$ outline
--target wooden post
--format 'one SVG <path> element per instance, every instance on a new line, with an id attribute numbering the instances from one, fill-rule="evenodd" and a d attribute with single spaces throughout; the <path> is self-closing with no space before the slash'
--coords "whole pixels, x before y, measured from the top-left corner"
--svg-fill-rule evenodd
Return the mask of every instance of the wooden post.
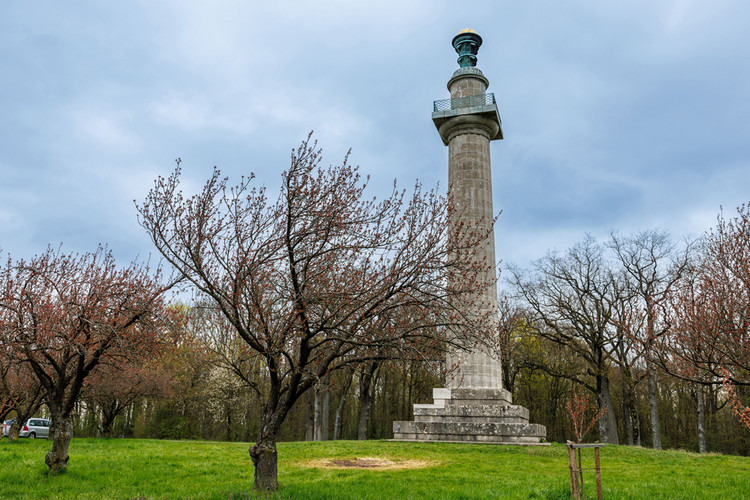
<path id="1" fill-rule="evenodd" d="M 580 498 L 583 500 L 586 498 L 585 493 L 584 480 L 582 462 L 582 452 L 581 448 L 577 448 L 578 458 L 578 470 L 580 478 Z"/>
<path id="2" fill-rule="evenodd" d="M 594 448 L 594 452 L 595 466 L 593 470 L 595 472 L 597 495 L 598 500 L 602 499 L 601 477 L 600 454 L 599 448 L 607 445 L 599 443 L 585 444 L 575 443 L 568 441 L 566 445 L 568 451 L 569 465 L 569 469 L 571 484 L 571 496 L 577 500 L 586 500 L 584 484 L 582 457 L 582 448 Z M 586 472 L 591 472 L 593 469 L 587 469 Z"/>
<path id="3" fill-rule="evenodd" d="M 575 451 L 573 447 L 572 448 L 573 443 L 568 440 L 567 445 L 569 460 L 569 468 L 571 487 L 571 496 L 575 499 L 580 499 L 579 487 L 578 478 L 578 471 L 576 465 Z"/>
<path id="4" fill-rule="evenodd" d="M 601 477 L 600 458 L 599 447 L 594 447 L 595 455 L 595 471 L 597 494 L 597 499 L 602 500 Z"/>

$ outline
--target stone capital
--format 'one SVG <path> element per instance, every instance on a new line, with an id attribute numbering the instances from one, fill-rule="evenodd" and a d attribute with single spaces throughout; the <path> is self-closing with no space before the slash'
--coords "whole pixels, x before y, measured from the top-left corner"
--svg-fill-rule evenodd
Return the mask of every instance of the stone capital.
<path id="1" fill-rule="evenodd" d="M 500 126 L 499 122 L 491 117 L 484 116 L 480 114 L 467 114 L 451 117 L 439 125 L 438 130 L 444 144 L 448 145 L 452 139 L 458 135 L 471 133 L 481 135 L 491 140 L 497 137 L 500 130 Z"/>

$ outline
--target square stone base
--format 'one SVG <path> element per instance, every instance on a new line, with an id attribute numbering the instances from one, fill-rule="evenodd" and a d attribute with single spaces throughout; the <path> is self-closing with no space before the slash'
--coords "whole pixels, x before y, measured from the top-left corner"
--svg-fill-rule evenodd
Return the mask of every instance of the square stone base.
<path id="1" fill-rule="evenodd" d="M 546 437 L 546 429 L 543 425 L 529 423 L 529 414 L 526 408 L 512 404 L 509 392 L 502 389 L 457 389 L 435 388 L 433 392 L 434 404 L 414 404 L 414 421 L 397 421 L 393 422 L 394 440 L 463 442 L 534 445 L 542 444 Z"/>

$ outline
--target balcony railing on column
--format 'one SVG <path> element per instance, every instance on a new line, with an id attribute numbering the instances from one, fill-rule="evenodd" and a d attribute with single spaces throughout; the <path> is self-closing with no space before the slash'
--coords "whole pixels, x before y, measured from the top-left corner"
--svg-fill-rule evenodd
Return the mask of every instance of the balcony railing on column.
<path id="1" fill-rule="evenodd" d="M 484 106 L 496 104 L 494 93 L 487 93 L 481 94 L 456 98 L 439 100 L 434 101 L 434 112 L 479 106 Z"/>

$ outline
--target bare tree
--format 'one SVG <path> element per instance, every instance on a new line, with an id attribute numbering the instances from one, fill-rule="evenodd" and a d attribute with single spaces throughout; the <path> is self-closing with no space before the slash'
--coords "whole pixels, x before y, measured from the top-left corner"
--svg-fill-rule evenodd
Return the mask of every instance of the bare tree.
<path id="1" fill-rule="evenodd" d="M 52 418 L 53 447 L 44 460 L 54 475 L 65 469 L 69 458 L 68 449 L 72 433 L 72 415 L 85 381 L 98 367 L 135 354 L 149 352 L 157 348 L 159 337 L 156 321 L 162 306 L 161 296 L 163 289 L 145 267 L 135 264 L 119 270 L 111 253 L 101 247 L 97 252 L 83 255 L 69 255 L 50 249 L 28 261 L 9 261 L 0 272 L 0 331 L 4 335 L 3 343 L 10 345 L 18 360 L 30 367 L 46 394 L 46 402 Z"/>
<path id="2" fill-rule="evenodd" d="M 670 291 L 682 276 L 688 264 L 688 248 L 685 252 L 678 254 L 667 233 L 658 231 L 643 231 L 627 237 L 621 237 L 614 232 L 611 233 L 610 244 L 629 279 L 628 281 L 644 313 L 644 319 L 641 330 L 632 332 L 643 346 L 648 388 L 648 394 L 653 446 L 656 449 L 662 449 L 657 396 L 658 385 L 655 358 L 656 341 L 669 330 L 670 325 L 666 318 L 667 301 Z"/>
<path id="3" fill-rule="evenodd" d="M 195 287 L 224 320 L 234 335 L 226 337 L 238 358 L 224 357 L 242 377 L 243 366 L 261 365 L 266 383 L 260 384 L 245 375 L 246 382 L 256 390 L 262 405 L 257 441 L 249 450 L 255 469 L 255 489 L 277 489 L 277 434 L 292 405 L 321 378 L 336 370 L 366 362 L 392 358 L 429 356 L 450 346 L 458 349 L 475 346 L 486 318 L 472 314 L 480 308 L 465 308 L 467 295 L 486 288 L 487 265 L 478 265 L 475 248 L 488 235 L 463 226 L 461 238 L 448 234 L 449 201 L 434 191 L 424 192 L 418 184 L 410 198 L 397 189 L 381 202 L 365 199 L 366 181 L 346 162 L 337 167 L 320 168 L 320 152 L 309 138 L 292 154 L 290 169 L 283 173 L 279 199 L 270 203 L 264 189 L 252 187 L 252 175 L 231 188 L 216 168 L 200 194 L 185 198 L 179 189 L 180 164 L 171 177 L 158 179 L 144 202 L 138 205 L 141 223 L 162 255 Z"/>
<path id="4" fill-rule="evenodd" d="M 538 334 L 567 348 L 586 361 L 589 376 L 594 380 L 593 386 L 588 378 L 574 379 L 597 395 L 599 409 L 612 408 L 609 373 L 613 348 L 611 330 L 613 312 L 617 300 L 613 274 L 604 260 L 602 247 L 588 235 L 583 241 L 570 249 L 562 256 L 552 253 L 533 263 L 533 275 L 528 276 L 512 268 L 512 281 L 518 293 L 528 304 L 539 324 Z M 614 413 L 608 410 L 605 417 L 599 420 L 600 437 L 605 441 L 616 445 L 619 441 Z"/>
<path id="5" fill-rule="evenodd" d="M 638 298 L 632 291 L 627 274 L 622 272 L 615 277 L 616 296 L 620 298 L 615 304 L 612 316 L 612 323 L 614 340 L 613 345 L 612 357 L 618 366 L 622 381 L 622 412 L 626 441 L 628 445 L 641 445 L 641 437 L 640 420 L 636 402 L 636 390 L 638 385 L 646 376 L 643 364 L 643 355 L 644 349 L 633 332 L 641 332 L 645 315 L 637 302 Z"/>

